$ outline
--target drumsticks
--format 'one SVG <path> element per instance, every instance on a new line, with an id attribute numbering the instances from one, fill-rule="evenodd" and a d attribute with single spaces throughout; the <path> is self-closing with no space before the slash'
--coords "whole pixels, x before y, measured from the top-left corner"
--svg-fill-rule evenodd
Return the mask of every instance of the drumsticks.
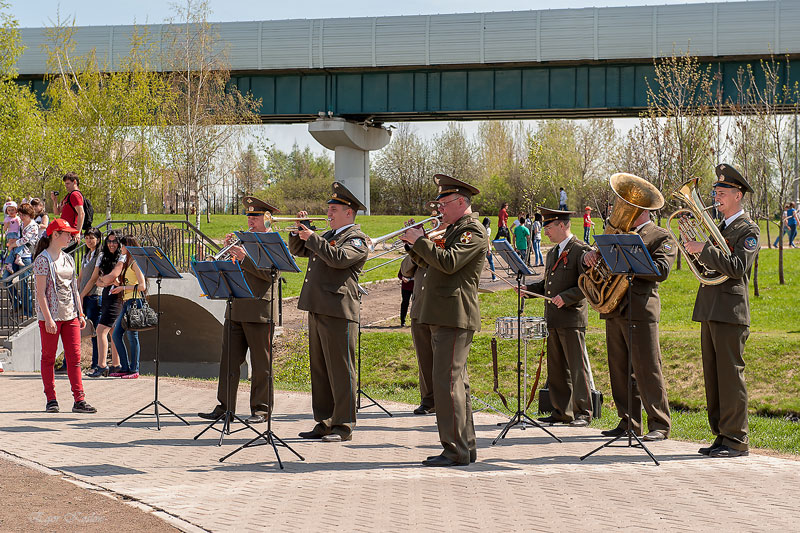
<path id="1" fill-rule="evenodd" d="M 542 298 L 547 301 L 551 303 L 552 299 L 546 296 L 536 293 L 522 289 L 519 291 L 524 295 L 530 296 L 531 297 L 535 297 Z M 507 284 L 512 288 L 517 290 L 517 287 L 506 279 L 501 276 L 496 277 L 501 280 Z"/>

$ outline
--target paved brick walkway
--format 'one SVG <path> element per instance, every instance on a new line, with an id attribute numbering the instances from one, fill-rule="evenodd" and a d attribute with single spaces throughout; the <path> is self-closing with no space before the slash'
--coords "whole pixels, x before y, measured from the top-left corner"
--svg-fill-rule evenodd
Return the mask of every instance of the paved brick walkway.
<path id="1" fill-rule="evenodd" d="M 213 408 L 216 391 L 178 380 L 161 380 L 160 400 L 192 422 L 188 428 L 170 416 L 162 419 L 166 426 L 158 433 L 152 418 L 137 418 L 119 428 L 114 423 L 152 400 L 152 380 L 85 380 L 88 400 L 101 410 L 97 415 L 45 414 L 41 380 L 36 374 L 8 374 L 0 376 L 0 404 L 14 409 L 0 411 L 0 449 L 163 510 L 201 528 L 214 531 L 315 530 L 331 528 L 358 531 L 403 530 L 464 531 L 684 530 L 688 531 L 797 530 L 797 496 L 800 492 L 800 462 L 759 455 L 729 460 L 703 458 L 696 453 L 698 444 L 673 441 L 654 443 L 649 447 L 663 463 L 657 468 L 640 449 L 612 448 L 582 462 L 577 458 L 605 441 L 595 429 L 552 428 L 565 442 L 560 445 L 539 429 L 512 430 L 508 439 L 492 447 L 499 417 L 477 413 L 478 462 L 466 468 L 432 469 L 419 466 L 422 458 L 439 452 L 434 416 L 410 416 L 408 405 L 384 404 L 397 415 L 390 419 L 374 408 L 362 413 L 352 442 L 333 444 L 300 441 L 295 435 L 312 427 L 309 395 L 278 392 L 274 430 L 307 459 L 302 463 L 284 448 L 280 450 L 286 469 L 279 471 L 271 447 L 248 449 L 221 463 L 217 460 L 246 440 L 243 432 L 226 437 L 222 448 L 216 446 L 217 433 L 208 432 L 196 442 L 193 438 L 204 426 L 194 413 Z M 59 376 L 56 389 L 63 409 L 71 405 L 67 376 Z M 246 394 L 239 394 L 239 405 L 247 405 Z"/>

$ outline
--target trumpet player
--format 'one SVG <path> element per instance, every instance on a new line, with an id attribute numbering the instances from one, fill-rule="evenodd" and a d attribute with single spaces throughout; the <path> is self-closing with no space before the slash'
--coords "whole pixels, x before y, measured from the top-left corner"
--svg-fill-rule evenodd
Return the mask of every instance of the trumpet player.
<path id="1" fill-rule="evenodd" d="M 718 285 L 700 285 L 697 294 L 692 319 L 701 323 L 701 345 L 709 424 L 716 438 L 711 446 L 700 448 L 699 453 L 711 457 L 735 457 L 748 455 L 748 399 L 744 374 L 745 363 L 743 359 L 744 346 L 749 334 L 750 315 L 748 293 L 748 284 L 751 268 L 759 249 L 759 227 L 743 212 L 742 203 L 745 192 L 753 193 L 753 189 L 736 169 L 726 164 L 719 164 L 715 170 L 717 180 L 714 185 L 717 208 L 724 218 L 719 228 L 730 251 L 729 255 L 709 242 L 688 241 L 684 245 L 686 253 L 699 255 L 699 260 L 708 267 L 730 278 Z"/>
<path id="2" fill-rule="evenodd" d="M 227 249 L 231 257 L 240 263 L 245 278 L 255 297 L 251 299 L 233 299 L 230 315 L 226 313 L 223 331 L 227 331 L 230 322 L 230 336 L 224 334 L 217 396 L 219 404 L 210 413 L 197 413 L 200 418 L 215 420 L 228 410 L 235 412 L 236 394 L 240 377 L 240 369 L 249 348 L 251 366 L 250 417 L 245 420 L 249 423 L 263 423 L 273 406 L 274 396 L 270 374 L 269 347 L 272 337 L 270 320 L 274 315 L 274 303 L 271 298 L 272 277 L 268 271 L 259 270 L 242 246 L 234 245 Z M 252 232 L 266 232 L 265 213 L 277 213 L 277 208 L 255 197 L 249 196 L 243 198 L 248 230 Z M 226 246 L 235 243 L 236 236 L 230 233 L 226 238 Z M 224 380 L 225 373 L 229 367 L 232 374 Z M 231 360 L 228 368 L 228 353 Z M 229 395 L 228 386 L 233 388 Z M 227 405 L 229 397 L 232 405 Z"/>
<path id="3" fill-rule="evenodd" d="M 616 428 L 602 432 L 605 436 L 618 437 L 627 430 L 627 418 L 631 416 L 631 427 L 637 435 L 642 435 L 642 406 L 648 416 L 648 432 L 643 439 L 647 441 L 660 441 L 668 438 L 671 427 L 671 421 L 667 395 L 662 369 L 659 339 L 660 299 L 658 292 L 659 283 L 667 278 L 678 252 L 677 245 L 669 232 L 650 221 L 650 210 L 644 209 L 632 225 L 632 231 L 639 234 L 659 271 L 660 276 L 636 276 L 633 281 L 630 303 L 626 293 L 616 308 L 600 317 L 606 321 L 606 336 L 610 381 L 614 402 L 621 420 Z M 632 365 L 634 380 L 632 405 L 628 405 L 628 320 L 628 305 L 632 305 L 633 324 L 630 341 L 632 345 Z M 583 264 L 590 268 L 601 260 L 600 254 L 593 250 L 584 255 Z"/>
<path id="4" fill-rule="evenodd" d="M 359 314 L 358 277 L 368 255 L 366 236 L 355 223 L 356 211 L 366 209 L 362 202 L 341 183 L 334 181 L 327 211 L 330 230 L 319 236 L 302 223 L 298 224 L 298 231 L 289 235 L 289 248 L 293 255 L 310 258 L 298 303 L 298 309 L 308 311 L 310 368 L 312 392 L 312 409 L 316 425 L 310 431 L 298 433 L 301 438 L 333 442 L 350 441 L 356 424 L 357 379 L 355 361 Z M 305 219 L 308 213 L 300 211 L 297 218 Z"/>

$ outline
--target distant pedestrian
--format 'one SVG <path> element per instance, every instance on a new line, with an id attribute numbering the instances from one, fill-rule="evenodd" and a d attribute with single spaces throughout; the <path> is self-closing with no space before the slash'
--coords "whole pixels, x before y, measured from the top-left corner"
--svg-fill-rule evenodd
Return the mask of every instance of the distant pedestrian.
<path id="1" fill-rule="evenodd" d="M 589 240 L 590 235 L 590 231 L 595 225 L 591 218 L 591 212 L 592 210 L 590 206 L 586 206 L 584 212 L 583 218 L 584 234 L 584 243 L 591 244 Z"/>
<path id="2" fill-rule="evenodd" d="M 492 281 L 496 280 L 495 266 L 493 260 L 492 245 L 489 241 L 486 256 L 492 275 Z M 486 230 L 487 239 L 488 237 L 489 239 L 491 234 L 490 229 L 490 219 L 485 216 L 482 222 Z"/>
<path id="3" fill-rule="evenodd" d="M 524 216 L 519 216 L 519 224 L 515 226 L 514 230 L 515 242 L 515 249 L 519 256 L 527 263 L 528 253 L 528 240 L 530 233 L 524 224 Z"/>
<path id="4" fill-rule="evenodd" d="M 790 202 L 785 205 L 784 210 L 781 216 L 781 230 L 773 245 L 774 247 L 778 247 L 778 244 L 784 234 L 788 235 L 789 247 L 796 247 L 793 242 L 797 234 L 798 217 L 794 202 Z"/>
<path id="5" fill-rule="evenodd" d="M 405 327 L 406 318 L 414 287 L 414 277 L 406 277 L 402 275 L 402 268 L 398 273 L 398 278 L 401 282 L 401 302 L 400 313 L 401 327 Z"/>
<path id="6" fill-rule="evenodd" d="M 507 223 L 508 219 L 508 203 L 504 202 L 501 206 L 501 208 L 498 214 L 498 230 L 494 240 L 497 240 L 503 238 L 510 241 L 511 238 Z"/>
<path id="7" fill-rule="evenodd" d="M 541 243 L 542 223 L 543 217 L 538 211 L 534 216 L 534 221 L 532 227 L 532 241 L 534 260 L 534 266 L 544 266 L 543 257 L 541 251 Z"/>
<path id="8" fill-rule="evenodd" d="M 563 187 L 560 188 L 559 197 L 559 210 L 566 211 L 567 209 L 567 194 Z"/>

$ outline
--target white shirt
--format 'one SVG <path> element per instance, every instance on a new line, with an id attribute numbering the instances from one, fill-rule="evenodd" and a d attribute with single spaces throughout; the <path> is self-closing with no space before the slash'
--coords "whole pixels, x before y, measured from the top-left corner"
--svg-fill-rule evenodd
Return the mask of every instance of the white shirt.
<path id="1" fill-rule="evenodd" d="M 637 233 L 646 225 L 653 222 L 650 220 L 648 220 L 643 223 L 637 226 L 634 231 Z"/>
<path id="2" fill-rule="evenodd" d="M 352 223 L 341 227 L 335 230 L 334 235 L 334 236 L 339 234 L 346 229 L 356 224 Z"/>
<path id="3" fill-rule="evenodd" d="M 560 256 L 566 246 L 571 239 L 572 239 L 573 235 L 570 233 L 564 240 L 559 243 L 558 254 Z"/>
<path id="4" fill-rule="evenodd" d="M 560 190 L 560 203 L 565 204 L 567 201 L 567 195 L 566 191 L 562 190 L 561 192 Z"/>
<path id="5" fill-rule="evenodd" d="M 731 223 L 736 220 L 739 216 L 744 214 L 744 210 L 740 209 L 739 211 L 724 220 L 725 226 L 726 227 L 730 226 Z"/>

